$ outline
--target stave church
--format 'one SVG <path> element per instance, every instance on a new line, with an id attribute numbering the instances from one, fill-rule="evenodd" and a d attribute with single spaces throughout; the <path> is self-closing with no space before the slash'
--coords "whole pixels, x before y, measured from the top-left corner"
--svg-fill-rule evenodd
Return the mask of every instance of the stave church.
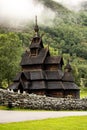
<path id="1" fill-rule="evenodd" d="M 19 92 L 21 93 L 25 92 L 30 94 L 33 93 L 39 95 L 44 95 L 52 97 L 63 98 L 65 98 L 69 96 L 73 98 L 79 98 L 80 96 L 80 91 L 79 87 L 75 84 L 74 78 L 72 72 L 72 68 L 69 62 L 69 60 L 67 63 L 64 69 L 64 72 L 63 69 L 62 70 L 64 64 L 63 57 L 61 56 L 53 56 L 50 54 L 49 47 L 44 47 L 43 43 L 42 38 L 39 34 L 39 28 L 37 22 L 37 17 L 36 17 L 34 30 L 35 32 L 35 33 L 32 39 L 31 43 L 29 47 L 29 51 L 25 51 L 22 57 L 21 63 L 20 64 L 22 69 L 21 70 L 15 77 L 12 84 L 8 87 L 9 90 L 13 90 L 15 92 L 21 91 Z"/>

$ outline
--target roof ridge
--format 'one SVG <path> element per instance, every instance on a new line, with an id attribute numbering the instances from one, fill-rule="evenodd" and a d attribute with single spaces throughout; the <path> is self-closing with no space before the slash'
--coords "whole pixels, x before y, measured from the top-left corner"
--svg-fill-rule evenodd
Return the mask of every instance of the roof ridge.
<path id="1" fill-rule="evenodd" d="M 43 63 L 44 63 L 47 53 L 49 50 L 48 48 L 44 48 L 42 49 L 46 50 L 46 52 L 43 59 Z"/>

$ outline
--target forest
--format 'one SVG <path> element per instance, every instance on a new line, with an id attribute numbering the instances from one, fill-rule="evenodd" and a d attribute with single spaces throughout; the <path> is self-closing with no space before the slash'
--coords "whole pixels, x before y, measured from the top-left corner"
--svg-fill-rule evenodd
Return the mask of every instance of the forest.
<path id="1" fill-rule="evenodd" d="M 70 61 L 70 63 L 73 69 L 73 73 L 75 77 L 75 80 L 79 87 L 87 87 L 87 7 L 87 3 L 85 4 L 83 3 L 82 9 L 78 12 L 76 13 L 67 9 L 61 5 L 51 0 L 46 0 L 46 1 L 40 0 L 38 0 L 42 2 L 43 1 L 44 6 L 46 6 L 46 8 L 50 8 L 51 10 L 55 11 L 56 16 L 53 22 L 54 23 L 52 26 L 42 25 L 44 26 L 39 26 L 40 30 L 40 35 L 44 34 L 43 39 L 44 46 L 50 46 L 50 51 L 52 55 L 59 55 L 63 56 L 65 65 L 66 65 L 68 58 Z M 31 42 L 31 40 L 34 34 L 33 28 L 33 24 L 29 25 L 27 24 L 24 29 L 20 30 L 13 29 L 5 26 L 1 26 L 0 24 L 0 87 L 4 87 L 6 88 L 12 81 L 17 72 L 21 69 L 20 64 L 21 58 L 25 50 L 28 49 Z"/>

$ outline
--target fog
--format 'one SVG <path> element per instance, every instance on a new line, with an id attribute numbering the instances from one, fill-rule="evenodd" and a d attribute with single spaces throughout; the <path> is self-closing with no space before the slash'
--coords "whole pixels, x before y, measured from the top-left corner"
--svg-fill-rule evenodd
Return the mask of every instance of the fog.
<path id="1" fill-rule="evenodd" d="M 53 25 L 53 21 L 55 17 L 55 12 L 54 12 L 50 9 L 46 8 L 42 3 L 38 2 L 35 2 L 38 0 L 0 0 L 0 26 L 7 26 L 17 28 L 21 28 L 25 26 L 26 24 L 33 23 L 34 25 L 34 21 L 36 14 L 38 18 L 38 24 L 47 26 L 51 26 Z M 87 0 L 53 0 L 57 2 L 58 2 L 64 6 L 71 10 L 78 11 L 79 11 L 79 10 L 81 6 L 81 2 L 86 1 L 87 1 Z"/>
<path id="2" fill-rule="evenodd" d="M 81 3 L 87 1 L 87 0 L 52 0 L 62 4 L 64 6 L 70 10 L 77 11 L 79 11 L 81 8 Z"/>
<path id="3" fill-rule="evenodd" d="M 26 25 L 27 24 L 28 24 L 33 21 L 34 23 L 35 15 L 37 15 L 39 24 L 46 24 L 46 26 L 48 26 L 52 25 L 52 22 L 55 16 L 55 13 L 49 9 L 45 8 L 43 4 L 42 3 L 38 3 L 34 0 L 0 0 L 0 25 L 3 25 L 13 27 L 22 27 Z"/>

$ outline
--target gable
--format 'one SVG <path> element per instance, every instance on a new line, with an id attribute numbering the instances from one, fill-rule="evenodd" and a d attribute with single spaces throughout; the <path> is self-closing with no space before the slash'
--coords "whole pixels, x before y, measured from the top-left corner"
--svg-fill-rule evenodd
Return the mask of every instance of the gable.
<path id="1" fill-rule="evenodd" d="M 65 72 L 63 78 L 62 76 L 62 81 L 74 82 L 74 78 L 71 72 Z"/>
<path id="2" fill-rule="evenodd" d="M 29 80 L 30 79 L 30 75 L 29 72 L 19 72 L 16 76 L 13 81 L 16 82 L 21 80 L 22 79 Z"/>
<path id="3" fill-rule="evenodd" d="M 25 55 L 22 57 L 21 66 L 26 65 L 40 64 L 43 64 L 46 57 L 48 53 L 48 49 L 47 48 L 43 48 L 43 50 L 42 48 L 37 56 Z"/>
<path id="4" fill-rule="evenodd" d="M 37 37 L 38 38 L 33 38 L 32 42 L 31 43 L 29 48 L 31 49 L 34 48 L 44 48 L 43 45 L 43 43 L 41 38 Z M 35 39 L 36 39 L 36 40 L 35 41 Z"/>
<path id="5" fill-rule="evenodd" d="M 64 64 L 63 59 L 61 56 L 48 56 L 45 61 L 45 64 L 59 64 L 63 65 Z"/>

